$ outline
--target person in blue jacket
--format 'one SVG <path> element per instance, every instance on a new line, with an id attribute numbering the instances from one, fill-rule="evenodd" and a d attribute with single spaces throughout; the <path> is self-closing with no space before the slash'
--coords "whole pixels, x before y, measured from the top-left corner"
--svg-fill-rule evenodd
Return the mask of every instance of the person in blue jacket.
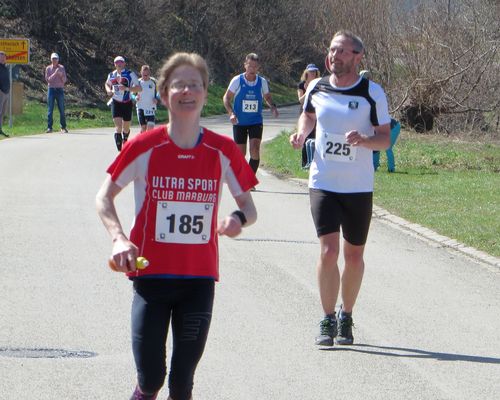
<path id="1" fill-rule="evenodd" d="M 393 147 L 396 142 L 401 130 L 401 126 L 400 122 L 391 117 L 390 127 L 391 131 L 390 132 L 390 139 L 391 143 L 389 148 L 385 150 L 387 158 L 387 165 L 389 173 L 395 172 L 395 160 L 393 151 Z M 373 160 L 375 172 L 379 168 L 380 164 L 380 151 L 373 151 Z"/>

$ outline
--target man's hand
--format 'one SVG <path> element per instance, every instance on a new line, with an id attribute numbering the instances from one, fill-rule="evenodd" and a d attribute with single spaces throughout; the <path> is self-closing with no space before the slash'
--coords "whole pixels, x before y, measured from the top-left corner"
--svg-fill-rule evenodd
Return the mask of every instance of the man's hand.
<path id="1" fill-rule="evenodd" d="M 302 148 L 303 145 L 305 140 L 305 137 L 300 135 L 298 132 L 296 132 L 290 136 L 290 143 L 294 149 L 298 149 Z"/>

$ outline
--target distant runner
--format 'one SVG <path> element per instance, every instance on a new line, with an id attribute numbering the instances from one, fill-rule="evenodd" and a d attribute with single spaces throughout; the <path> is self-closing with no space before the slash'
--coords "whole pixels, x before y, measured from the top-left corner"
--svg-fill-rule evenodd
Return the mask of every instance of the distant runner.
<path id="1" fill-rule="evenodd" d="M 279 114 L 276 106 L 273 102 L 268 83 L 266 79 L 257 74 L 260 67 L 259 58 L 256 53 L 251 53 L 246 56 L 244 66 L 245 72 L 237 76 L 232 79 L 226 92 L 223 97 L 224 106 L 229 115 L 230 120 L 233 125 L 233 132 L 234 140 L 240 149 L 243 155 L 246 156 L 247 142 L 249 138 L 249 151 L 250 155 L 249 164 L 255 174 L 258 169 L 260 161 L 260 148 L 263 130 L 263 99 L 268 104 L 274 117 L 278 118 Z"/>
<path id="2" fill-rule="evenodd" d="M 139 93 L 142 89 L 135 73 L 125 68 L 125 59 L 121 56 L 117 56 L 114 60 L 115 70 L 109 73 L 105 85 L 107 95 L 111 97 L 110 104 L 114 123 L 116 130 L 114 136 L 117 149 L 121 151 L 123 145 L 128 139 L 130 132 L 130 127 L 132 116 L 132 112 L 133 104 L 131 98 L 131 93 Z"/>
<path id="3" fill-rule="evenodd" d="M 158 99 L 157 84 L 156 80 L 152 77 L 149 65 L 143 65 L 141 68 L 141 77 L 139 81 L 142 91 L 136 95 L 136 103 L 137 117 L 141 128 L 141 132 L 155 128 L 155 116 L 157 108 Z"/>

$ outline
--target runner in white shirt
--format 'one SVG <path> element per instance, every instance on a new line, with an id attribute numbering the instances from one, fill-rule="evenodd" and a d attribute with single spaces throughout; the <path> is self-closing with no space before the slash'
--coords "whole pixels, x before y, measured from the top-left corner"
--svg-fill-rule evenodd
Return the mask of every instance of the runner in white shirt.
<path id="1" fill-rule="evenodd" d="M 149 65 L 143 65 L 141 68 L 141 77 L 139 80 L 142 90 L 136 97 L 137 118 L 141 127 L 141 132 L 155 128 L 155 115 L 157 107 L 158 99 L 157 85 L 156 80 L 152 77 Z"/>
<path id="2" fill-rule="evenodd" d="M 374 172 L 372 157 L 373 150 L 385 150 L 390 144 L 390 120 L 385 93 L 379 85 L 359 76 L 357 71 L 364 53 L 364 45 L 360 38 L 348 31 L 340 31 L 333 36 L 326 60 L 326 66 L 331 75 L 310 82 L 305 93 L 304 110 L 300 117 L 297 132 L 290 137 L 290 141 L 295 149 L 301 149 L 305 139 L 317 123 L 314 155 L 310 170 L 309 185 L 312 216 L 320 242 L 320 259 L 318 263 L 318 277 L 320 296 L 325 317 L 320 323 L 320 333 L 316 340 L 317 345 L 331 346 L 335 343 L 345 345 L 353 343 L 352 326 L 352 311 L 360 289 L 364 270 L 363 254 L 371 219 Z M 342 228 L 344 265 L 342 276 L 339 271 L 338 262 L 340 246 L 340 228 Z M 337 317 L 334 311 L 340 289 L 342 302 Z"/>

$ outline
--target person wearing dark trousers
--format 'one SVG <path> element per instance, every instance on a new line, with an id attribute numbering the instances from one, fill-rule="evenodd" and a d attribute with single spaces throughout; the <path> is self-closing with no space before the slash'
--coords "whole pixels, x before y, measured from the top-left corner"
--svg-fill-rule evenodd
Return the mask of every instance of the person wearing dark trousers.
<path id="1" fill-rule="evenodd" d="M 6 109 L 7 103 L 9 97 L 10 89 L 10 75 L 8 70 L 6 66 L 6 53 L 0 50 L 0 135 L 3 135 L 5 137 L 9 137 L 9 135 L 3 131 L 2 126 L 4 111 Z"/>
<path id="2" fill-rule="evenodd" d="M 60 116 L 60 121 L 61 133 L 68 133 L 66 124 L 64 94 L 64 86 L 67 81 L 67 77 L 65 69 L 63 65 L 59 63 L 59 55 L 56 53 L 51 53 L 51 64 L 46 67 L 45 72 L 45 79 L 48 85 L 48 95 L 47 99 L 48 107 L 48 112 L 47 117 L 48 121 L 46 133 L 51 133 L 53 130 L 53 113 L 55 102 L 57 104 Z"/>
<path id="3" fill-rule="evenodd" d="M 96 198 L 98 212 L 112 239 L 112 258 L 117 270 L 124 272 L 133 283 L 134 293 L 131 312 L 132 346 L 137 372 L 137 384 L 130 400 L 155 400 L 164 383 L 167 373 L 167 337 L 171 326 L 173 342 L 168 380 L 169 400 L 191 400 L 196 367 L 203 354 L 212 318 L 215 284 L 219 277 L 218 256 L 218 236 L 236 237 L 248 226 L 256 221 L 257 213 L 249 190 L 259 182 L 232 139 L 225 137 L 200 126 L 201 113 L 208 95 L 209 73 L 205 60 L 196 53 L 176 53 L 167 60 L 159 73 L 158 90 L 163 104 L 168 110 L 168 124 L 159 126 L 135 136 L 130 140 L 107 170 L 108 174 Z M 115 198 L 129 183 L 133 183 L 136 213 L 130 236 L 123 231 L 114 203 Z M 225 182 L 237 205 L 237 210 L 220 217 L 218 207 Z M 143 255 L 150 263 L 146 269 L 137 269 L 136 258 Z"/>

